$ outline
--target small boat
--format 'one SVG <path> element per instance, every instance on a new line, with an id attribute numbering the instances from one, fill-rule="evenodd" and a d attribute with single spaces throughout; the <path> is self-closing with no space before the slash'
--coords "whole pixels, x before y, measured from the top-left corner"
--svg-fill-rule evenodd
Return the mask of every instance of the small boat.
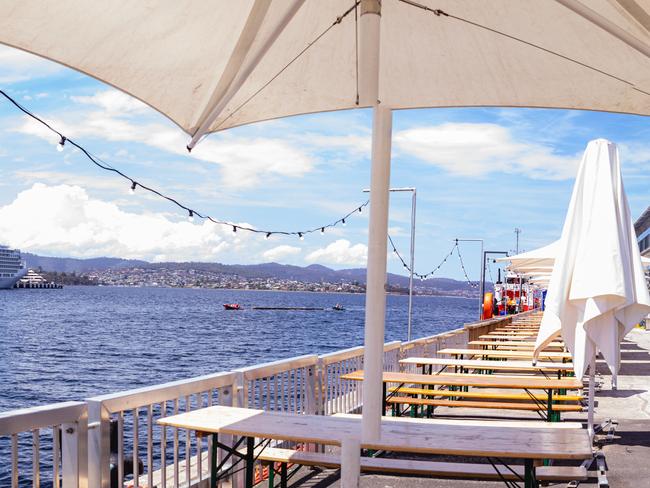
<path id="1" fill-rule="evenodd" d="M 236 303 L 232 303 L 228 304 L 224 304 L 223 306 L 225 310 L 240 310 L 241 308 L 240 304 Z"/>
<path id="2" fill-rule="evenodd" d="M 336 305 L 332 307 L 333 310 L 338 311 L 343 311 L 346 309 L 343 306 L 337 303 Z"/>

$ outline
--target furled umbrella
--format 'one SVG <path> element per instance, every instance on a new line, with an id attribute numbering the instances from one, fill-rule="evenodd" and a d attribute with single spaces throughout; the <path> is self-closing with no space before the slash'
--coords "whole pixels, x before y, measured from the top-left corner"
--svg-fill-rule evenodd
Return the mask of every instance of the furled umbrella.
<path id="1" fill-rule="evenodd" d="M 628 203 L 623 184 L 618 150 L 615 144 L 602 138 L 589 143 L 580 164 L 547 291 L 544 315 L 541 322 L 534 353 L 535 358 L 553 338 L 561 335 L 572 356 L 576 376 L 581 379 L 591 364 L 590 375 L 594 373 L 594 358 L 599 350 L 614 376 L 618 373 L 620 365 L 620 343 L 624 336 L 644 317 L 650 312 L 650 297 L 646 286 L 642 262 Z M 590 421 L 594 404 L 590 400 Z"/>

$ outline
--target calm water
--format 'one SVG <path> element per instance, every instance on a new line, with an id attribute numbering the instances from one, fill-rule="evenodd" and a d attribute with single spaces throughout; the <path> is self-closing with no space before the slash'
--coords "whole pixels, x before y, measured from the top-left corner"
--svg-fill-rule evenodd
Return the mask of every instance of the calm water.
<path id="1" fill-rule="evenodd" d="M 0 411 L 70 400 L 80 400 L 94 395 L 161 383 L 309 353 L 324 353 L 359 345 L 363 343 L 364 295 L 147 288 L 68 287 L 61 290 L 0 290 Z M 414 297 L 413 338 L 450 330 L 475 318 L 477 300 L 437 297 Z M 388 296 L 387 340 L 405 340 L 408 296 Z M 31 434 L 19 435 L 19 487 L 31 486 Z M 44 429 L 41 433 L 41 487 L 52 487 L 51 431 Z M 0 436 L 0 488 L 10 484 L 10 439 Z M 255 311 L 251 306 L 280 306 L 323 307 L 324 311 Z M 238 302 L 246 309 L 239 311 L 224 311 L 222 303 Z M 339 312 L 330 309 L 337 302 L 347 309 Z M 133 448 L 127 438 L 124 449 Z M 140 445 L 140 457 L 147 456 Z"/>
<path id="2" fill-rule="evenodd" d="M 67 400 L 79 400 L 93 395 L 166 382 L 308 353 L 324 353 L 363 344 L 364 295 L 184 289 L 89 287 L 67 287 L 62 290 L 0 290 L 0 411 Z M 429 335 L 454 328 L 475 318 L 476 300 L 440 297 L 414 297 L 413 338 Z M 388 296 L 386 340 L 405 340 L 408 298 L 404 296 Z M 325 307 L 325 311 L 250 311 L 251 306 L 288 306 Z M 247 309 L 240 311 L 224 311 L 222 303 L 238 302 Z M 347 309 L 341 312 L 330 310 L 338 301 Z"/>

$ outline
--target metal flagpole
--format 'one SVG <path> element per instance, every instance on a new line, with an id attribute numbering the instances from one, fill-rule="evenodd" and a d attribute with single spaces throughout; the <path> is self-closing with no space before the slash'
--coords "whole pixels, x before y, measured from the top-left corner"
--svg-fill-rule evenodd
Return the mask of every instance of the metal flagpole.
<path id="1" fill-rule="evenodd" d="M 412 314 L 413 292 L 415 253 L 415 239 L 416 217 L 416 198 L 417 192 L 415 187 L 407 187 L 403 188 L 392 188 L 388 190 L 391 192 L 412 192 L 411 224 L 410 245 L 410 262 L 409 285 L 408 315 L 407 322 L 407 341 L 410 341 L 412 336 Z M 364 188 L 363 192 L 369 192 L 370 190 Z"/>

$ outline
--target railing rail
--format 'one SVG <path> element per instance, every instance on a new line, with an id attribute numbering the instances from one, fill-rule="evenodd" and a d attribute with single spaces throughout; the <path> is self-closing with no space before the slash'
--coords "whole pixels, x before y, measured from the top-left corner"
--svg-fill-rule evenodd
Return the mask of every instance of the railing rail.
<path id="1" fill-rule="evenodd" d="M 89 487 L 108 488 L 129 486 L 166 487 L 197 486 L 209 476 L 209 457 L 212 451 L 211 439 L 197 438 L 193 432 L 162 426 L 156 421 L 162 417 L 213 405 L 232 405 L 281 411 L 327 415 L 361 411 L 363 382 L 342 380 L 343 375 L 363 368 L 364 347 L 360 346 L 321 355 L 311 354 L 188 379 L 89 398 L 84 402 L 70 402 L 0 413 L 0 439 L 7 436 L 11 442 L 12 488 L 18 488 L 19 449 L 32 443 L 32 485 L 38 487 L 40 480 L 40 458 L 38 454 L 42 429 L 52 429 L 52 459 L 53 487 L 85 488 Z M 461 328 L 405 342 L 393 341 L 384 345 L 384 370 L 401 371 L 399 359 L 409 357 L 434 357 L 440 349 L 448 347 L 467 347 L 469 342 L 511 321 L 512 315 L 476 323 L 466 324 Z M 30 436 L 32 442 L 19 444 L 19 437 Z M 234 476 L 233 486 L 237 485 L 239 476 Z"/>
<path id="2" fill-rule="evenodd" d="M 10 442 L 10 464 L 11 468 L 10 481 L 11 488 L 17 488 L 28 480 L 20 473 L 20 467 L 29 463 L 24 450 L 31 445 L 31 468 L 30 485 L 35 488 L 39 488 L 42 481 L 56 488 L 63 486 L 67 488 L 88 488 L 87 465 L 87 405 L 83 402 L 65 402 L 49 405 L 16 410 L 0 413 L 0 442 L 4 438 Z M 45 467 L 51 469 L 49 473 L 44 472 Z"/>

